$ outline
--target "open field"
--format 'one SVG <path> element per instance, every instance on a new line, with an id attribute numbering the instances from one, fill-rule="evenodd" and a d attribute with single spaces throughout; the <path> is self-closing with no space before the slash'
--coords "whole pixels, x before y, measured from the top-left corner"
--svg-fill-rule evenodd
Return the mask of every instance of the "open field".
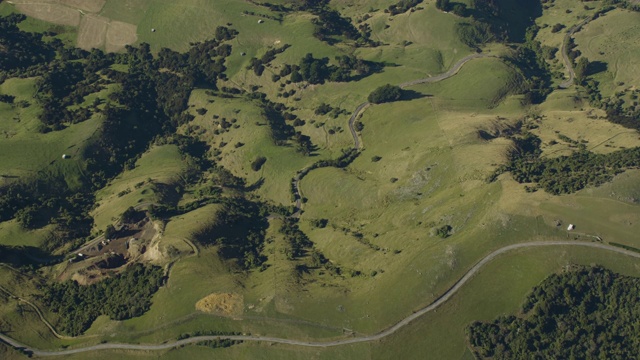
<path id="1" fill-rule="evenodd" d="M 104 37 L 108 24 L 108 19 L 102 17 L 90 16 L 91 15 L 82 17 L 79 28 L 79 33 L 77 42 L 77 46 L 86 50 L 90 50 L 93 48 L 101 48 L 104 44 Z"/>

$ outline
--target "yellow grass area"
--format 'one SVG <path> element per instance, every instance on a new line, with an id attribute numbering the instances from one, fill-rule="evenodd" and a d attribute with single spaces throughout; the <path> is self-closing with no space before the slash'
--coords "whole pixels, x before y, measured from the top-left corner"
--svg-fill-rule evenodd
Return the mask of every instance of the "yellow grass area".
<path id="1" fill-rule="evenodd" d="M 243 311 L 243 299 L 242 295 L 234 293 L 213 293 L 198 301 L 195 306 L 197 311 L 219 315 L 235 317 L 241 315 Z"/>
<path id="2" fill-rule="evenodd" d="M 106 45 L 105 50 L 109 52 L 113 52 L 121 50 L 127 45 L 132 44 L 137 41 L 137 26 L 132 24 L 118 21 L 111 21 L 106 31 Z"/>
<path id="3" fill-rule="evenodd" d="M 77 46 L 86 50 L 94 48 L 103 48 L 107 51 L 113 52 L 122 50 L 127 45 L 131 45 L 137 41 L 137 25 L 118 21 L 113 21 L 109 18 L 97 15 L 102 9 L 107 0 L 43 0 L 36 2 L 31 2 L 27 0 L 15 0 L 14 3 L 18 11 L 37 19 L 60 25 L 78 26 Z"/>
<path id="4" fill-rule="evenodd" d="M 81 15 L 79 11 L 59 4 L 40 2 L 42 3 L 33 3 L 21 0 L 15 2 L 17 9 L 24 14 L 37 19 L 61 25 L 78 26 L 80 22 Z"/>
<path id="5" fill-rule="evenodd" d="M 109 19 L 100 16 L 88 15 L 81 18 L 77 42 L 77 46 L 83 49 L 88 50 L 95 48 L 101 48 L 104 44 L 105 35 L 109 21 Z"/>
<path id="6" fill-rule="evenodd" d="M 106 2 L 106 0 L 53 0 L 53 2 L 58 2 L 67 6 L 80 9 L 86 11 L 96 13 L 102 9 Z"/>

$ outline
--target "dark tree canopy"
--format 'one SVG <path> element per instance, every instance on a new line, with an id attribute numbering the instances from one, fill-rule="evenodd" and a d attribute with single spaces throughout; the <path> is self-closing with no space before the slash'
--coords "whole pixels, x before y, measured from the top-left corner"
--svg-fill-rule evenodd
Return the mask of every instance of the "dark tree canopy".
<path id="1" fill-rule="evenodd" d="M 142 315 L 150 309 L 152 296 L 164 282 L 163 269 L 156 266 L 147 267 L 140 264 L 136 264 L 119 275 L 91 285 L 83 286 L 74 281 L 69 281 L 62 283 L 55 283 L 45 286 L 45 292 L 42 301 L 54 312 L 60 316 L 58 326 L 66 333 L 73 336 L 79 335 L 89 328 L 95 319 L 100 315 L 107 315 L 114 320 L 123 320 Z"/>
<path id="2" fill-rule="evenodd" d="M 468 329 L 469 343 L 476 357 L 482 359 L 631 359 L 640 354 L 640 337 L 637 330 L 640 325 L 640 278 L 624 276 L 599 267 L 583 268 L 550 276 L 528 296 L 524 303 L 522 316 L 503 316 L 491 322 L 474 322 Z"/>
<path id="3" fill-rule="evenodd" d="M 396 101 L 400 99 L 402 95 L 402 90 L 400 87 L 388 84 L 380 87 L 374 90 L 368 97 L 368 101 L 372 103 L 377 104 L 391 102 Z"/>

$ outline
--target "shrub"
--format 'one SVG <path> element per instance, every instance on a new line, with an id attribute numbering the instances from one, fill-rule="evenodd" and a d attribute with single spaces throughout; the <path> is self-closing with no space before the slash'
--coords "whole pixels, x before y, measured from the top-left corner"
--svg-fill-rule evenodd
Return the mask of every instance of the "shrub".
<path id="1" fill-rule="evenodd" d="M 255 171 L 259 171 L 265 162 L 266 162 L 267 158 L 263 156 L 260 156 L 254 160 L 251 165 L 252 170 Z"/>

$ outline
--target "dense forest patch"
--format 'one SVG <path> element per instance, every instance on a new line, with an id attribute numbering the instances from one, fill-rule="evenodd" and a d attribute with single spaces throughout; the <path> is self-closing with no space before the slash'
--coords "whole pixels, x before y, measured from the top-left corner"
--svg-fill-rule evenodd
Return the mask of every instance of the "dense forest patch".
<path id="1" fill-rule="evenodd" d="M 583 144 L 578 150 L 571 154 L 552 158 L 541 156 L 540 144 L 541 140 L 532 133 L 526 133 L 512 137 L 515 147 L 509 156 L 509 163 L 501 167 L 491 176 L 490 180 L 494 180 L 500 173 L 510 172 L 514 179 L 520 183 L 532 183 L 536 185 L 532 188 L 527 186 L 528 191 L 534 191 L 539 187 L 554 195 L 573 193 L 588 186 L 597 186 L 612 180 L 614 176 L 629 169 L 636 169 L 640 167 L 640 148 L 636 147 L 617 151 L 606 154 L 597 154 L 586 150 Z"/>
<path id="2" fill-rule="evenodd" d="M 139 264 L 135 264 L 121 274 L 98 283 L 86 286 L 82 286 L 73 280 L 44 286 L 44 294 L 41 301 L 60 317 L 58 325 L 63 332 L 73 336 L 79 335 L 89 328 L 95 319 L 101 315 L 107 315 L 114 320 L 123 320 L 142 315 L 150 309 L 152 296 L 164 282 L 163 271 L 161 267 L 153 266 L 149 267 Z"/>
<path id="3" fill-rule="evenodd" d="M 640 302 L 638 296 L 640 289 L 640 278 L 624 276 L 600 267 L 583 267 L 570 271 L 550 276 L 531 292 L 524 302 L 521 316 L 503 316 L 491 322 L 474 322 L 468 329 L 468 340 L 476 358 L 509 359 L 530 359 L 549 358 L 562 359 L 607 358 L 634 358 L 640 351 L 640 339 L 637 330 L 640 325 Z"/>

